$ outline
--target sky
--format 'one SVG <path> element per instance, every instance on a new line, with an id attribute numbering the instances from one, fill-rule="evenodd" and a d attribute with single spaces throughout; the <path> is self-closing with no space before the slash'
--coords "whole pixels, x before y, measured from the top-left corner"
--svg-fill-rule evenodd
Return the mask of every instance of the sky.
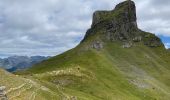
<path id="1" fill-rule="evenodd" d="M 94 11 L 99 10 L 110 10 L 114 9 L 115 5 L 124 0 L 0 0 L 0 57 L 6 57 L 16 55 L 25 55 L 32 56 L 36 55 L 49 56 L 53 56 L 59 54 L 76 46 L 81 41 L 85 34 L 86 30 L 90 27 L 92 20 L 92 15 Z M 164 43 L 166 48 L 170 48 L 170 11 L 169 7 L 170 3 L 170 0 L 154 0 L 134 0 L 136 4 L 137 10 L 138 25 L 140 29 L 153 33 L 160 37 Z"/>

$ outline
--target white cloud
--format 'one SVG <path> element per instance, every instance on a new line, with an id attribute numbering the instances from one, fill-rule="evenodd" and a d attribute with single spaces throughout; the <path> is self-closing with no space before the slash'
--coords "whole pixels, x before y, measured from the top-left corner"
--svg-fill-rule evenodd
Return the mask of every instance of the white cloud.
<path id="1" fill-rule="evenodd" d="M 0 55 L 4 55 L 8 56 L 13 55 L 55 55 L 71 48 L 72 48 L 78 44 L 85 34 L 86 30 L 90 27 L 93 12 L 97 10 L 109 10 L 113 9 L 116 4 L 125 0 L 64 0 L 6 0 L 0 0 L 0 45 L 1 49 L 0 51 Z M 170 24 L 170 16 L 169 4 L 170 4 L 169 0 L 166 0 L 163 2 L 159 0 L 135 0 L 137 6 L 138 22 L 140 27 L 144 30 L 154 32 L 155 34 L 159 34 L 163 35 L 170 36 L 170 28 L 169 30 Z"/>
<path id="2" fill-rule="evenodd" d="M 168 5 L 170 4 L 169 0 L 164 0 L 164 2 L 163 2 L 159 0 L 138 0 L 140 1 L 135 0 L 137 5 L 138 22 L 140 28 L 144 29 L 143 30 L 152 32 L 158 35 L 170 36 L 170 28 L 169 30 L 170 24 L 169 24 L 170 22 L 170 16 L 169 18 L 170 14 L 170 10 Z"/>
<path id="3" fill-rule="evenodd" d="M 165 43 L 165 46 L 167 49 L 170 48 L 170 43 Z"/>

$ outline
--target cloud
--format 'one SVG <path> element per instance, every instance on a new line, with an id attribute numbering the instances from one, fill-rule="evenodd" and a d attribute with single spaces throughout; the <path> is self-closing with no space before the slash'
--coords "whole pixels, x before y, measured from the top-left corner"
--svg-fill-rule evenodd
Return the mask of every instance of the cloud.
<path id="1" fill-rule="evenodd" d="M 170 16 L 169 18 L 170 14 L 170 10 L 168 4 L 169 6 L 170 2 L 169 0 L 164 0 L 164 2 L 160 2 L 160 0 L 142 0 L 144 1 L 139 0 L 139 1 L 136 0 L 137 7 L 138 19 L 139 27 L 143 29 L 144 30 L 152 32 L 156 34 L 157 35 L 159 35 L 170 36 L 170 28 L 169 30 L 170 24 L 169 25 L 170 21 Z M 140 3 L 138 2 L 140 1 Z"/>
<path id="2" fill-rule="evenodd" d="M 170 43 L 165 43 L 165 47 L 168 48 L 170 48 Z"/>
<path id="3" fill-rule="evenodd" d="M 90 27 L 91 23 L 92 17 L 93 12 L 97 10 L 109 10 L 113 9 L 116 4 L 125 0 L 65 0 L 67 1 L 61 0 L 0 0 L 0 48 L 1 46 L 0 54 L 5 56 L 18 55 L 55 55 L 65 51 L 76 46 L 81 40 L 85 34 L 86 30 Z M 138 22 L 140 27 L 144 30 L 153 32 L 158 35 L 170 36 L 170 28 L 169 30 L 170 24 L 170 19 L 169 14 L 170 10 L 168 9 L 170 4 L 169 0 L 164 0 L 164 2 L 160 2 L 160 0 L 134 0 L 137 5 L 137 12 L 139 21 Z"/>

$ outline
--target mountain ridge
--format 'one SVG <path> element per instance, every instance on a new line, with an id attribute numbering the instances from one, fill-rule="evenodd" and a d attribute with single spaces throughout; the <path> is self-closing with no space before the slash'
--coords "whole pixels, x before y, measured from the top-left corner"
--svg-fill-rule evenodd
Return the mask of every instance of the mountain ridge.
<path id="1" fill-rule="evenodd" d="M 24 70 L 30 67 L 35 64 L 39 63 L 44 60 L 46 60 L 50 57 L 38 56 L 30 56 L 32 57 L 24 56 L 10 56 L 10 57 L 2 59 L 0 59 L 0 66 L 3 66 L 0 68 L 3 68 L 10 72 L 12 72 L 18 70 Z"/>

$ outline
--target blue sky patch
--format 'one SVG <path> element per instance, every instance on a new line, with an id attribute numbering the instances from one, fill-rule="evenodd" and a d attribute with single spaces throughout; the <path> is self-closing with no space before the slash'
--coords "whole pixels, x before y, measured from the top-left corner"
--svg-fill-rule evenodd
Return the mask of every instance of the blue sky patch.
<path id="1" fill-rule="evenodd" d="M 159 36 L 164 44 L 165 44 L 166 48 L 170 48 L 170 37 L 160 36 Z"/>

